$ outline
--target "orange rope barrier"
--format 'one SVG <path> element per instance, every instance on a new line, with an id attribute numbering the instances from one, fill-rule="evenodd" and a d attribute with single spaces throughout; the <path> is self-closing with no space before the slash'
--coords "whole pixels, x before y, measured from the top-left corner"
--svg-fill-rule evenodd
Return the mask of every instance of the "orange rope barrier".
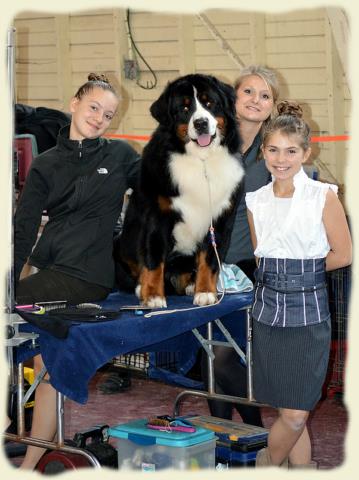
<path id="1" fill-rule="evenodd" d="M 339 141 L 346 141 L 350 140 L 350 136 L 348 135 L 338 135 L 336 136 L 315 136 L 311 138 L 311 142 L 313 143 L 317 143 L 322 142 L 322 143 Z M 151 137 L 147 135 L 137 135 L 115 134 L 106 134 L 105 137 L 110 138 L 116 138 L 130 140 L 148 141 Z"/>
<path id="2" fill-rule="evenodd" d="M 105 134 L 104 137 L 111 138 L 116 138 L 132 140 L 148 141 L 150 138 L 150 136 L 140 135 L 134 135 L 116 134 Z"/>
<path id="3" fill-rule="evenodd" d="M 346 141 L 350 140 L 350 136 L 348 135 L 339 135 L 337 136 L 315 136 L 311 138 L 311 142 L 313 143 L 324 142 L 322 143 L 329 142 L 342 141 Z"/>

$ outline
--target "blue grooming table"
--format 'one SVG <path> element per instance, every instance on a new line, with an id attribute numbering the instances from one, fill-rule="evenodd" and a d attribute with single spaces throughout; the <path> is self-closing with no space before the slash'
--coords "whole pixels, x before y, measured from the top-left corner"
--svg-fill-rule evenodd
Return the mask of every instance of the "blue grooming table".
<path id="1" fill-rule="evenodd" d="M 25 344 L 18 348 L 16 362 L 21 362 L 40 352 L 49 375 L 52 386 L 60 393 L 79 403 L 86 403 L 88 396 L 88 383 L 98 369 L 115 356 L 129 353 L 163 351 L 198 350 L 200 344 L 192 331 L 219 318 L 230 316 L 232 322 L 237 320 L 236 312 L 251 305 L 253 292 L 225 295 L 219 304 L 204 308 L 198 307 L 188 311 L 179 311 L 147 318 L 143 315 L 139 316 L 132 312 L 123 312 L 114 320 L 92 323 L 81 323 L 71 326 L 66 339 L 58 339 L 45 331 L 28 323 L 20 324 L 19 331 L 38 333 L 38 347 L 34 349 L 32 345 Z M 106 309 L 118 309 L 125 305 L 138 305 L 138 300 L 133 294 L 113 293 L 104 301 L 99 303 Z M 168 310 L 193 308 L 192 297 L 178 296 L 169 296 L 167 300 Z M 242 323 L 241 328 L 245 333 L 245 323 L 242 316 L 238 315 L 238 320 Z"/>

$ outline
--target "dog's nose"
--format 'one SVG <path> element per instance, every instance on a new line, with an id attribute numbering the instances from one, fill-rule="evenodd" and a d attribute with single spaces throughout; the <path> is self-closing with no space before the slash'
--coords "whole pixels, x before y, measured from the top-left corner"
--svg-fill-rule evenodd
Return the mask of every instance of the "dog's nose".
<path id="1" fill-rule="evenodd" d="M 209 123 L 207 118 L 199 118 L 195 120 L 194 120 L 193 124 L 196 130 L 199 134 L 206 133 L 208 133 L 208 127 Z"/>

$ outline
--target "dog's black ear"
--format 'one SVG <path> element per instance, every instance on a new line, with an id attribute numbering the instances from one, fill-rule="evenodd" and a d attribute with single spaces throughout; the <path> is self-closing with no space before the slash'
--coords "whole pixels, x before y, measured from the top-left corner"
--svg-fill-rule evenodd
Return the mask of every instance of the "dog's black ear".
<path id="1" fill-rule="evenodd" d="M 211 77 L 215 84 L 219 92 L 222 99 L 223 105 L 229 115 L 236 118 L 236 110 L 235 106 L 236 100 L 236 93 L 234 87 L 217 79 L 216 77 Z"/>
<path id="2" fill-rule="evenodd" d="M 168 84 L 164 91 L 156 101 L 151 105 L 150 110 L 151 115 L 158 121 L 160 125 L 167 125 L 170 123 L 169 102 L 169 96 L 170 84 Z"/>
<path id="3" fill-rule="evenodd" d="M 233 86 L 223 82 L 216 79 L 217 80 L 220 91 L 222 93 L 222 97 L 225 103 L 225 107 L 229 109 L 232 115 L 236 116 L 235 106 L 236 98 L 235 90 L 234 90 Z"/>
<path id="4" fill-rule="evenodd" d="M 239 150 L 241 142 L 238 131 L 237 124 L 235 102 L 236 104 L 236 96 L 235 89 L 230 85 L 219 80 L 215 78 L 223 103 L 226 113 L 227 132 L 226 139 L 226 144 L 230 152 L 234 153 Z"/>

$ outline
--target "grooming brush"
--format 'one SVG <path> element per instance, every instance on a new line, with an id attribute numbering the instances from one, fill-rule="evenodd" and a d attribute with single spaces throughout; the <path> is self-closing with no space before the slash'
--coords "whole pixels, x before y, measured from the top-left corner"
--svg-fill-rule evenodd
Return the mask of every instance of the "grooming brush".
<path id="1" fill-rule="evenodd" d="M 173 431 L 175 432 L 194 433 L 196 430 L 196 428 L 189 424 L 176 419 L 170 420 L 162 418 L 150 418 L 145 427 L 155 430 L 165 431 L 169 432 Z"/>
<path id="2" fill-rule="evenodd" d="M 66 308 L 68 302 L 65 300 L 61 300 L 63 301 L 56 301 L 40 302 L 36 302 L 36 305 L 42 307 L 44 312 L 48 312 L 52 310 Z"/>

